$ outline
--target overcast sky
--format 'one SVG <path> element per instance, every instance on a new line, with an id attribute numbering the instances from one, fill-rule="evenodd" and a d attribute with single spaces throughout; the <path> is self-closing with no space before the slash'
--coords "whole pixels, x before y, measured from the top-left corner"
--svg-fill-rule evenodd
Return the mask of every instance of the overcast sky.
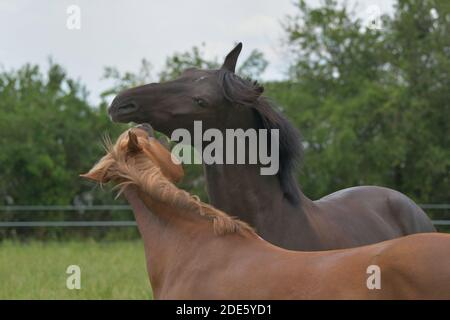
<path id="1" fill-rule="evenodd" d="M 39 64 L 46 68 L 48 57 L 65 67 L 71 77 L 80 79 L 87 87 L 90 92 L 90 100 L 94 103 L 98 101 L 98 94 L 110 84 L 101 79 L 104 66 L 115 66 L 122 71 L 136 71 L 142 58 L 148 59 L 158 72 L 167 56 L 177 51 L 186 51 L 195 45 L 206 44 L 204 50 L 207 57 L 224 57 L 236 41 L 243 41 L 244 47 L 242 54 L 244 58 L 254 49 L 262 51 L 270 64 L 262 78 L 267 79 L 281 79 L 286 71 L 286 61 L 279 44 L 284 34 L 279 22 L 287 15 L 296 13 L 293 0 L 192 0 L 184 1 L 178 0 L 150 1 L 138 0 L 52 0 L 0 0 L 0 65 L 7 70 L 18 67 L 28 62 Z M 350 6 L 356 5 L 357 13 L 362 16 L 370 6 L 378 6 L 382 12 L 391 13 L 394 0 L 347 0 Z M 81 28 L 77 30 L 69 30 L 66 26 L 68 16 L 67 9 L 71 5 L 77 5 L 81 10 Z M 309 4 L 316 5 L 321 1 L 309 0 Z"/>

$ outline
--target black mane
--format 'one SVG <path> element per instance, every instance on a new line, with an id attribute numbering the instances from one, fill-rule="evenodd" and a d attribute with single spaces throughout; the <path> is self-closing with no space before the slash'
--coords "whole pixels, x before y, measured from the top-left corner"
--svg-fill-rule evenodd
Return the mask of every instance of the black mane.
<path id="1" fill-rule="evenodd" d="M 219 83 L 223 91 L 224 97 L 234 105 L 249 107 L 253 109 L 260 120 L 260 128 L 269 129 L 279 129 L 279 155 L 280 166 L 278 174 L 281 186 L 285 196 L 292 204 L 297 205 L 300 201 L 300 195 L 295 174 L 295 170 L 303 155 L 303 150 L 299 131 L 292 125 L 278 109 L 278 107 L 266 97 L 260 96 L 265 89 L 255 81 L 248 79 L 244 79 L 231 72 L 224 70 L 219 70 Z"/>

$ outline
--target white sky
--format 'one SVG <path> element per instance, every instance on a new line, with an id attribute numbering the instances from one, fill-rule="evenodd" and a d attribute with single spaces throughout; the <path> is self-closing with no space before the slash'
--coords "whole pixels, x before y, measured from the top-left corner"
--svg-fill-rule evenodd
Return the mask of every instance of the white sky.
<path id="1" fill-rule="evenodd" d="M 244 45 L 242 55 L 244 59 L 254 48 L 262 51 L 270 64 L 263 76 L 264 79 L 279 79 L 283 77 L 287 65 L 280 44 L 284 34 L 279 22 L 287 15 L 296 13 L 293 0 L 229 0 L 225 1 L 213 0 L 148 0 L 39 0 L 0 0 L 0 65 L 7 70 L 19 67 L 27 62 L 36 63 L 46 69 L 48 57 L 65 67 L 70 76 L 81 80 L 91 93 L 90 100 L 97 103 L 99 93 L 110 84 L 101 78 L 104 66 L 115 66 L 122 71 L 137 71 L 142 57 L 148 59 L 158 72 L 164 63 L 167 56 L 177 51 L 182 52 L 202 43 L 206 44 L 204 51 L 207 57 L 219 57 L 221 60 L 237 41 L 242 41 Z M 394 0 L 347 0 L 350 6 L 357 5 L 357 14 L 363 16 L 370 6 L 377 5 L 382 12 L 391 13 Z M 69 30 L 66 26 L 68 5 L 77 4 L 81 10 L 81 30 Z M 315 5 L 321 1 L 309 0 L 308 3 Z"/>

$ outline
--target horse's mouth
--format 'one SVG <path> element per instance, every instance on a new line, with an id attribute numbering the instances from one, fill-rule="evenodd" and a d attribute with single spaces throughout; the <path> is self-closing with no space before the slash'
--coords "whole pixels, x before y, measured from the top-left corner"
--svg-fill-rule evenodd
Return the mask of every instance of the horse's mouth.
<path id="1" fill-rule="evenodd" d="M 112 121 L 117 122 L 124 122 L 133 121 L 135 112 L 139 109 L 139 105 L 137 103 L 130 101 L 132 102 L 128 102 L 117 105 L 112 104 L 108 111 L 110 117 Z"/>
<path id="2" fill-rule="evenodd" d="M 147 133 L 149 137 L 154 137 L 154 130 L 150 124 L 146 123 L 142 123 L 137 125 L 134 127 L 143 130 Z"/>

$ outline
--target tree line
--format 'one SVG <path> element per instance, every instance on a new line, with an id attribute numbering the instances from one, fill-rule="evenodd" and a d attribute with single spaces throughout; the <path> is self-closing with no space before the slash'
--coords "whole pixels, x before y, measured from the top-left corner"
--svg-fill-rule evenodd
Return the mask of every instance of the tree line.
<path id="1" fill-rule="evenodd" d="M 285 80 L 264 82 L 265 91 L 302 133 L 305 154 L 298 178 L 305 193 L 315 199 L 340 189 L 357 185 L 381 185 L 401 191 L 420 203 L 448 203 L 450 199 L 450 129 L 450 2 L 442 0 L 397 0 L 393 16 L 381 16 L 381 28 L 367 28 L 355 13 L 331 0 L 325 0 L 320 7 L 310 7 L 303 0 L 296 3 L 291 14 L 282 23 L 284 32 L 283 47 L 289 58 Z M 0 72 L 0 204 L 96 204 L 117 203 L 109 192 L 101 192 L 90 183 L 78 178 L 78 174 L 88 169 L 103 153 L 101 138 L 105 133 L 115 138 L 127 125 L 112 124 L 106 114 L 106 98 L 125 88 L 152 81 L 165 81 L 175 78 L 186 67 L 215 68 L 219 66 L 219 59 L 205 59 L 201 45 L 168 57 L 162 71 L 154 76 L 150 61 L 143 59 L 140 70 L 123 73 L 113 67 L 106 67 L 104 77 L 114 84 L 102 94 L 102 103 L 94 106 L 89 103 L 87 89 L 82 83 L 71 78 L 61 65 L 50 61 L 47 71 L 29 63 L 17 70 Z M 246 60 L 240 62 L 239 75 L 260 79 L 268 63 L 263 54 L 255 48 Z M 185 166 L 186 176 L 182 186 L 206 199 L 201 167 L 197 165 Z"/>

